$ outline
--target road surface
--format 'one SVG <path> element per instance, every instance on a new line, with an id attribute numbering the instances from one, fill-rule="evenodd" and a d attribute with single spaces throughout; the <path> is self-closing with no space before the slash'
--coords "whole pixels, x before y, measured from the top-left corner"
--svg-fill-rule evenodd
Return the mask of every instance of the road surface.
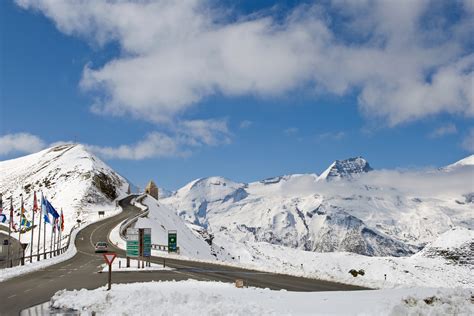
<path id="1" fill-rule="evenodd" d="M 107 241 L 109 232 L 117 225 L 127 218 L 137 214 L 141 210 L 130 204 L 131 196 L 119 202 L 124 211 L 115 216 L 90 225 L 79 232 L 75 242 L 78 252 L 74 257 L 68 260 L 40 270 L 2 282 L 0 282 L 0 315 L 18 315 L 21 310 L 48 301 L 60 289 L 93 289 L 107 284 L 107 273 L 97 273 L 102 269 L 98 266 L 104 263 L 103 254 L 95 254 L 93 245 L 99 241 Z M 317 280 L 263 272 L 224 266 L 215 264 L 166 259 L 166 266 L 175 268 L 175 270 L 167 271 L 120 272 L 113 275 L 113 283 L 120 283 L 141 282 L 155 280 L 183 280 L 187 279 L 206 280 L 213 280 L 227 282 L 233 282 L 237 279 L 243 279 L 247 285 L 252 286 L 275 289 L 285 289 L 291 291 L 311 291 L 358 290 L 363 288 L 353 286 Z M 111 245 L 111 251 L 115 251 L 118 255 L 124 257 L 126 252 Z M 153 257 L 151 261 L 157 263 L 162 263 L 163 258 Z"/>

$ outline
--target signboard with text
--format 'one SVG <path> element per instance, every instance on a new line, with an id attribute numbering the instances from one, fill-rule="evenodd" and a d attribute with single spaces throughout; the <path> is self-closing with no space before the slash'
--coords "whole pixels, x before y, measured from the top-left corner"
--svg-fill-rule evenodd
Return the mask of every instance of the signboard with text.
<path id="1" fill-rule="evenodd" d="M 168 231 L 168 252 L 177 252 L 177 231 L 173 230 L 174 231 Z"/>
<path id="2" fill-rule="evenodd" d="M 127 241 L 126 243 L 127 247 L 126 251 L 127 257 L 137 257 L 140 255 L 139 248 L 140 243 L 139 238 L 139 229 L 133 228 L 128 228 L 127 231 Z"/>
<path id="3" fill-rule="evenodd" d="M 151 228 L 144 228 L 143 231 L 143 256 L 146 257 L 150 257 L 151 255 Z"/>

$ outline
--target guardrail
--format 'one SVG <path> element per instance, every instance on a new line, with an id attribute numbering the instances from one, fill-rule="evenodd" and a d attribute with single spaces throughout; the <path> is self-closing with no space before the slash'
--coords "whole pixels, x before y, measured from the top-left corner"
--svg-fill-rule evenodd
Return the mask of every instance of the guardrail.
<path id="1" fill-rule="evenodd" d="M 126 231 L 131 225 L 135 224 L 137 220 L 141 217 L 144 217 L 148 215 L 149 211 L 148 207 L 146 205 L 145 208 L 142 212 L 135 216 L 124 221 L 120 226 L 119 230 L 119 234 L 122 239 L 126 241 Z M 146 196 L 146 194 L 144 194 L 132 199 L 132 201 L 134 200 L 140 203 Z"/>
<path id="2" fill-rule="evenodd" d="M 120 226 L 119 230 L 119 234 L 122 239 L 123 240 L 127 241 L 126 234 L 126 230 L 131 226 L 136 223 L 136 222 L 139 218 L 147 216 L 149 213 L 149 208 L 145 205 L 141 204 L 141 202 L 147 195 L 148 194 L 143 194 L 133 199 L 131 203 L 134 204 L 133 201 L 134 200 L 139 203 L 144 207 L 143 211 L 137 215 L 124 221 Z M 151 248 L 155 250 L 166 251 L 168 251 L 168 245 L 152 244 L 151 243 Z M 177 252 L 179 255 L 179 247 L 177 247 Z"/>
<path id="3" fill-rule="evenodd" d="M 168 245 L 152 244 L 151 243 L 151 248 L 154 250 L 165 251 L 169 252 Z M 178 248 L 177 246 L 176 251 L 179 255 L 179 247 Z"/>
<path id="4" fill-rule="evenodd" d="M 62 254 L 66 252 L 70 245 L 71 240 L 71 236 L 73 232 L 78 227 L 76 223 L 71 230 L 68 236 L 61 239 L 62 241 L 67 238 L 67 244 L 61 248 L 56 249 L 35 254 L 26 256 L 21 255 L 14 257 L 9 258 L 9 262 L 5 261 L 2 262 L 4 267 L 12 267 L 18 265 L 24 265 L 26 260 L 33 262 L 33 259 L 36 257 L 39 262 L 41 259 L 46 260 L 48 256 L 51 258 Z"/>

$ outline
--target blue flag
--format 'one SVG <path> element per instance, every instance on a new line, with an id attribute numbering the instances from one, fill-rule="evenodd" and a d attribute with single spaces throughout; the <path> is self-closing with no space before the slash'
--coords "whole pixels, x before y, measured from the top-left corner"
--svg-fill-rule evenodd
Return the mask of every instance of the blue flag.
<path id="1" fill-rule="evenodd" d="M 47 201 L 42 194 L 41 203 L 41 210 L 44 220 L 45 223 L 47 223 L 51 224 L 51 222 L 49 218 L 47 207 Z"/>
<path id="2" fill-rule="evenodd" d="M 48 213 L 52 215 L 54 219 L 56 219 L 60 217 L 59 213 L 57 212 L 48 200 L 46 200 L 47 208 Z"/>

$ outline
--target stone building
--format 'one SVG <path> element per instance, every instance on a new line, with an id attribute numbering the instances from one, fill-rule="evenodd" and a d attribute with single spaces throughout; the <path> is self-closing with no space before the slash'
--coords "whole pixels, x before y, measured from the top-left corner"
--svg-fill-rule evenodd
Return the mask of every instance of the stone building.
<path id="1" fill-rule="evenodd" d="M 147 185 L 145 189 L 145 193 L 148 194 L 158 200 L 159 195 L 159 191 L 158 188 L 155 183 L 151 180 L 150 181 Z"/>

